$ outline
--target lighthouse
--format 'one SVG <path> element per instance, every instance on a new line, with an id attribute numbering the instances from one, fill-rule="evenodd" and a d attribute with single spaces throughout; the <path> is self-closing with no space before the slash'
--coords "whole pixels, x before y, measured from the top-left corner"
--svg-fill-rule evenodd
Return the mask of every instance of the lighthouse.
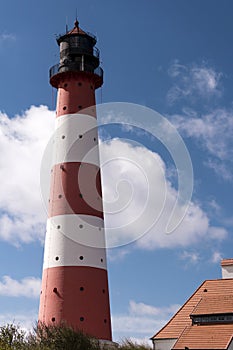
<path id="1" fill-rule="evenodd" d="M 56 124 L 53 145 L 53 161 L 51 169 L 49 204 L 44 254 L 42 285 L 40 299 L 39 322 L 47 325 L 52 324 L 56 325 L 65 324 L 76 330 L 80 330 L 98 339 L 108 341 L 112 341 L 106 254 L 104 224 L 98 142 L 98 134 L 96 114 L 95 90 L 101 87 L 103 83 L 103 71 L 100 66 L 99 51 L 96 47 L 96 36 L 82 30 L 77 19 L 73 29 L 56 38 L 60 49 L 60 63 L 50 68 L 50 83 L 57 91 Z"/>

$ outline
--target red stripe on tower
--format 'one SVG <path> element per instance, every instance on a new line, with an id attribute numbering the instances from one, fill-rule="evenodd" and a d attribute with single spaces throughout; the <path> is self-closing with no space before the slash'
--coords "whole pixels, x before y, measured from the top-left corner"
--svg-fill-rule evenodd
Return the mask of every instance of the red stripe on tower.
<path id="1" fill-rule="evenodd" d="M 92 35 L 81 30 L 77 21 L 73 29 L 57 39 L 60 49 L 60 63 L 50 69 L 50 84 L 58 89 L 56 116 L 56 129 L 53 152 L 54 154 L 51 178 L 49 209 L 45 246 L 42 285 L 39 315 L 39 322 L 47 324 L 59 324 L 64 323 L 99 339 L 112 341 L 105 242 L 98 143 L 95 100 L 95 90 L 103 84 L 103 72 L 99 65 L 99 51 L 95 48 L 96 38 Z M 88 112 L 82 114 L 81 110 L 88 108 Z"/>

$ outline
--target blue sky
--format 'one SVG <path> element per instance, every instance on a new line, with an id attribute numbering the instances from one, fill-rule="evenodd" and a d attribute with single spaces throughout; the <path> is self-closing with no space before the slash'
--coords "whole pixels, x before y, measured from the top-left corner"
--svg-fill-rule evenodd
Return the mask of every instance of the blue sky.
<path id="1" fill-rule="evenodd" d="M 47 142 L 54 126 L 55 92 L 48 83 L 48 69 L 59 61 L 59 54 L 54 35 L 64 33 L 66 21 L 72 28 L 77 8 L 80 27 L 97 35 L 103 68 L 105 73 L 103 89 L 97 91 L 97 103 L 122 102 L 133 103 L 148 107 L 160 113 L 176 126 L 186 144 L 192 160 L 194 176 L 194 185 L 190 211 L 179 228 L 174 239 L 168 239 L 163 230 L 163 226 L 157 226 L 141 239 L 127 245 L 109 250 L 108 259 L 110 293 L 114 341 L 128 336 L 137 339 L 148 339 L 169 319 L 178 306 L 183 304 L 204 279 L 221 278 L 220 259 L 232 257 L 232 195 L 233 169 L 232 156 L 233 112 L 232 98 L 233 76 L 233 29 L 232 18 L 233 4 L 229 1 L 201 0 L 173 0 L 80 1 L 42 0 L 38 2 L 9 0 L 1 6 L 0 19 L 0 75 L 1 79 L 0 112 L 1 182 L 0 213 L 0 323 L 15 321 L 28 328 L 37 318 L 46 215 L 40 196 L 40 161 Z M 160 187 L 160 174 L 154 167 L 154 160 L 159 165 L 168 186 L 168 199 L 173 200 L 177 190 L 177 180 L 171 160 L 159 142 L 145 134 L 106 126 L 104 134 L 109 140 L 102 145 L 103 158 L 125 155 L 147 171 L 149 184 L 154 188 Z M 140 207 L 140 194 L 144 193 L 144 184 L 130 166 L 119 162 L 106 169 L 103 175 L 105 196 L 114 196 L 113 184 L 117 182 L 117 172 L 138 180 L 139 197 L 135 197 L 135 209 Z M 106 218 L 108 226 L 118 220 L 119 216 Z M 121 231 L 132 239 L 136 228 L 132 226 L 132 232 Z M 135 140 L 139 146 L 132 145 L 126 139 Z"/>

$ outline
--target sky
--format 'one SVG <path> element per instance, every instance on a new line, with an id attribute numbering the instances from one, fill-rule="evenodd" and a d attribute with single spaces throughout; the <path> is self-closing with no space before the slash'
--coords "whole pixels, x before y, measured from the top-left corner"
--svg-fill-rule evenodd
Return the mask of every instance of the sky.
<path id="1" fill-rule="evenodd" d="M 97 45 L 101 53 L 101 64 L 104 70 L 104 86 L 96 92 L 97 103 L 104 105 L 107 111 L 118 111 L 122 118 L 118 120 L 111 115 L 100 120 L 100 150 L 103 164 L 102 177 L 105 205 L 106 236 L 114 228 L 118 236 L 108 250 L 108 267 L 113 336 L 115 341 L 130 337 L 135 340 L 146 341 L 158 331 L 204 280 L 221 278 L 220 262 L 222 258 L 233 258 L 232 243 L 233 151 L 233 96 L 233 28 L 232 17 L 233 5 L 230 0 L 117 0 L 78 0 L 39 0 L 9 0 L 0 5 L 0 71 L 1 83 L 0 106 L 0 177 L 1 181 L 0 216 L 0 323 L 15 322 L 28 329 L 37 319 L 42 268 L 46 213 L 41 194 L 40 171 L 44 152 L 54 129 L 56 92 L 49 84 L 48 71 L 60 58 L 55 36 L 65 32 L 66 22 L 71 29 L 77 13 L 81 28 L 95 34 L 98 39 Z M 180 190 L 179 171 L 173 149 L 169 152 L 167 148 L 168 137 L 162 142 L 164 125 L 169 137 L 171 123 L 184 142 L 180 151 L 188 150 L 184 173 L 188 168 L 189 153 L 194 174 L 186 172 L 187 184 L 192 190 L 192 197 L 185 200 L 188 207 L 178 202 L 176 214 L 183 219 L 171 234 L 166 234 L 166 228 Z M 121 205 L 127 203 L 126 210 L 112 211 L 111 203 L 115 203 L 119 196 Z M 131 113 L 130 125 L 124 125 L 124 114 Z M 133 114 L 141 116 L 139 123 L 133 120 Z M 117 121 L 118 125 L 109 124 Z"/>

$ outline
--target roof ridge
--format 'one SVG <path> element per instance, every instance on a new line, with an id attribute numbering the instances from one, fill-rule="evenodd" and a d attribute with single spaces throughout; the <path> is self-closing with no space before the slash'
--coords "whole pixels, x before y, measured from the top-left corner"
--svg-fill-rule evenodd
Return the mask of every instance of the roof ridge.
<path id="1" fill-rule="evenodd" d="M 171 350 L 175 347 L 176 344 L 182 336 L 186 331 L 187 330 L 188 332 L 188 328 L 193 327 L 189 325 L 190 326 L 186 326 L 181 333 L 174 344 L 173 345 L 172 349 Z"/>
<path id="2" fill-rule="evenodd" d="M 219 278 L 215 279 L 207 279 L 203 282 L 207 282 L 220 281 L 229 280 L 233 280 L 233 278 Z"/>
<path id="3" fill-rule="evenodd" d="M 203 299 L 203 298 L 202 296 L 196 305 L 195 305 L 194 309 L 193 309 L 191 314 L 190 315 L 191 318 L 192 313 L 196 311 L 195 310 L 199 305 Z M 209 297 L 209 296 L 208 295 L 208 297 Z"/>

